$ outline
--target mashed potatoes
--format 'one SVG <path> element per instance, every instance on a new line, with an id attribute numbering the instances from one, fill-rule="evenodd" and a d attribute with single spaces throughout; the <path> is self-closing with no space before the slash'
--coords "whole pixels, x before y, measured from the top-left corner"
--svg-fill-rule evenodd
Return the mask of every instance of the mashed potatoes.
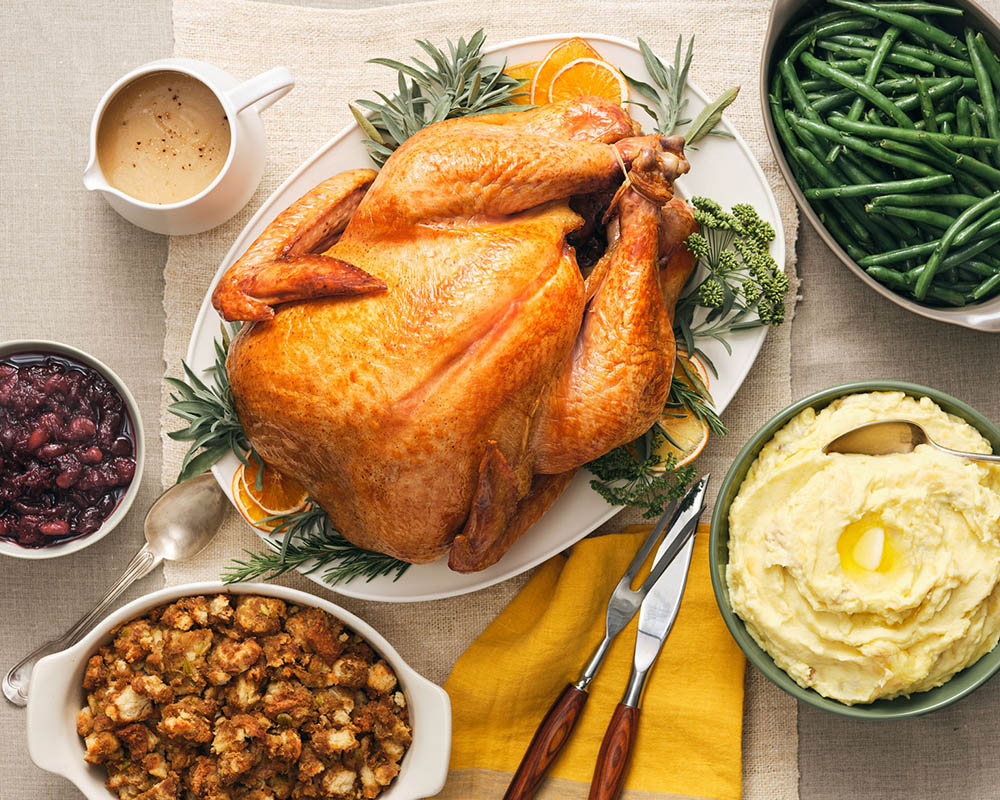
<path id="1" fill-rule="evenodd" d="M 977 660 L 997 644 L 1000 627 L 1000 469 L 943 454 L 925 445 L 908 454 L 877 456 L 823 454 L 822 446 L 849 429 L 870 421 L 897 418 L 919 422 L 934 441 L 959 450 L 990 453 L 990 445 L 970 424 L 943 411 L 927 397 L 917 400 L 897 391 L 845 396 L 819 412 L 808 408 L 783 427 L 758 455 L 730 508 L 730 560 L 727 577 L 733 607 L 757 642 L 798 684 L 850 705 L 932 689 Z"/>

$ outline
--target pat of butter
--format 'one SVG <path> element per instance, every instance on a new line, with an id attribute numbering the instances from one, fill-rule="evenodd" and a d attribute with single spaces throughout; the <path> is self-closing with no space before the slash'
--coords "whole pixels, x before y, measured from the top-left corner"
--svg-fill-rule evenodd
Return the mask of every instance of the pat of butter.
<path id="1" fill-rule="evenodd" d="M 837 545 L 842 569 L 849 574 L 859 577 L 875 573 L 885 574 L 891 572 L 899 560 L 899 553 L 893 544 L 893 534 L 878 516 L 867 516 L 848 525 L 840 535 Z"/>
<path id="2" fill-rule="evenodd" d="M 877 570 L 881 564 L 885 539 L 884 529 L 880 527 L 871 527 L 863 533 L 855 545 L 853 551 L 854 561 L 862 568 L 873 571 Z"/>

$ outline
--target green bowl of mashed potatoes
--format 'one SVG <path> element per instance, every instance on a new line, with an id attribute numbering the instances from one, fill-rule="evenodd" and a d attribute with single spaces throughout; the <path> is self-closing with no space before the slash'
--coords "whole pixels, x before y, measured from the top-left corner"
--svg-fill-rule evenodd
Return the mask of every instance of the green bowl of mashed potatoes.
<path id="1" fill-rule="evenodd" d="M 1000 428 L 967 405 L 937 389 L 895 381 L 869 381 L 833 387 L 805 398 L 782 411 L 762 427 L 738 454 L 720 489 L 711 524 L 710 563 L 715 596 L 729 630 L 752 663 L 781 688 L 806 703 L 843 716 L 870 719 L 898 719 L 924 714 L 944 707 L 968 695 L 1000 668 L 1000 467 L 946 455 L 924 445 L 907 454 L 872 456 L 821 453 L 825 444 L 852 427 L 880 419 L 910 419 L 922 425 L 935 442 L 967 452 L 1000 452 Z"/>

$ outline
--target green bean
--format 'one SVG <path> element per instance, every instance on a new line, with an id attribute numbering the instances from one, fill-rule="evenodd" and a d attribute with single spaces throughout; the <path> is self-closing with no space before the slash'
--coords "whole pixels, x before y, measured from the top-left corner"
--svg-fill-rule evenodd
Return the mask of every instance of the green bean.
<path id="1" fill-rule="evenodd" d="M 889 152 L 885 148 L 872 145 L 865 141 L 837 130 L 828 125 L 800 118 L 795 115 L 793 124 L 796 128 L 800 127 L 808 131 L 831 141 L 837 142 L 878 161 L 882 161 L 921 176 L 934 175 L 939 174 L 940 170 L 920 161 Z"/>
<path id="2" fill-rule="evenodd" d="M 964 95 L 959 97 L 956 103 L 956 125 L 959 135 L 967 136 L 971 135 L 971 111 L 968 98 Z"/>
<path id="3" fill-rule="evenodd" d="M 865 256 L 866 252 L 856 245 L 854 238 L 842 227 L 838 214 L 829 212 L 826 204 L 816 203 L 817 213 L 824 225 L 845 250 L 851 258 L 857 261 Z"/>
<path id="4" fill-rule="evenodd" d="M 924 270 L 917 280 L 914 287 L 914 295 L 921 300 L 925 298 L 935 274 L 961 230 L 979 216 L 997 205 L 1000 201 L 1000 191 L 995 193 L 971 206 L 956 218 L 947 229 L 937 247 L 929 258 Z"/>
<path id="5" fill-rule="evenodd" d="M 1000 139 L 1000 116 L 998 112 L 996 97 L 993 90 L 993 84 L 982 53 L 976 42 L 974 32 L 969 28 L 965 28 L 965 38 L 969 52 L 969 56 L 978 85 L 980 97 L 985 114 L 987 129 L 990 137 L 994 139 Z M 987 57 L 992 56 L 987 47 Z"/>
<path id="6" fill-rule="evenodd" d="M 931 299 L 936 300 L 944 304 L 958 307 L 963 306 L 967 303 L 965 296 L 961 293 L 954 290 L 936 286 L 930 286 L 926 292 L 926 299 Z"/>
<path id="7" fill-rule="evenodd" d="M 887 138 L 912 144 L 929 144 L 932 140 L 958 148 L 988 147 L 992 149 L 1000 147 L 1000 140 L 979 137 L 963 136 L 920 130 L 897 128 L 890 126 L 874 125 L 870 123 L 850 120 L 842 115 L 831 114 L 826 121 L 831 127 L 868 138 Z"/>
<path id="8" fill-rule="evenodd" d="M 962 264 L 960 268 L 960 272 L 964 272 L 971 276 L 981 279 L 985 277 L 990 277 L 1000 273 L 1000 265 L 993 265 L 984 260 L 978 259 L 970 259 Z"/>
<path id="9" fill-rule="evenodd" d="M 806 197 L 810 199 L 826 199 L 832 197 L 867 197 L 892 192 L 901 193 L 905 192 L 926 191 L 949 184 L 954 180 L 950 174 L 939 174 L 925 177 L 905 180 L 810 189 L 805 192 Z M 889 195 L 885 196 L 927 197 L 927 199 L 950 196 L 948 195 Z M 972 197 L 970 202 L 975 202 L 977 198 Z"/>
<path id="10" fill-rule="evenodd" d="M 964 194 L 937 194 L 926 192 L 918 194 L 882 194 L 872 197 L 869 204 L 873 206 L 885 206 L 883 205 L 913 207 L 940 206 L 954 208 L 965 208 L 980 200 L 976 196 Z"/>
<path id="11" fill-rule="evenodd" d="M 997 242 L 1000 242 L 1000 235 L 994 235 L 994 236 L 983 238 L 970 244 L 966 245 L 959 250 L 952 253 L 942 262 L 942 266 L 948 268 L 961 265 L 971 258 L 992 249 Z M 979 231 L 981 236 L 984 231 Z"/>
<path id="12" fill-rule="evenodd" d="M 799 60 L 806 66 L 816 72 L 837 82 L 847 88 L 851 89 L 870 103 L 883 111 L 902 127 L 907 128 L 913 128 L 913 121 L 888 98 L 874 88 L 840 70 L 834 68 L 807 52 L 803 52 Z"/>
<path id="13" fill-rule="evenodd" d="M 952 112 L 944 112 L 939 114 L 935 115 L 935 122 L 942 126 L 942 132 L 949 135 L 953 132 L 949 130 L 947 131 L 943 130 L 944 126 L 949 125 L 955 118 L 955 114 Z M 915 128 L 918 130 L 924 130 L 924 121 L 922 120 L 915 123 Z"/>
<path id="14" fill-rule="evenodd" d="M 941 122 L 940 129 L 941 132 L 946 135 L 952 135 L 954 132 L 952 121 L 951 119 L 946 119 Z"/>
<path id="15" fill-rule="evenodd" d="M 910 56 L 957 73 L 972 77 L 973 72 L 970 62 L 938 51 L 902 42 L 898 42 L 893 48 L 896 53 Z M 829 38 L 833 41 L 855 47 L 872 48 L 877 46 L 879 39 L 859 34 L 839 34 Z"/>
<path id="16" fill-rule="evenodd" d="M 938 244 L 938 239 L 932 241 L 867 256 L 857 262 L 863 267 L 888 265 L 902 262 L 915 257 L 919 257 L 931 254 Z"/>
<path id="17" fill-rule="evenodd" d="M 940 140 L 933 138 L 928 138 L 926 142 L 934 152 L 947 162 L 958 168 L 983 178 L 993 185 L 1000 185 L 1000 171 L 966 153 L 958 153 L 950 149 Z"/>
<path id="18" fill-rule="evenodd" d="M 863 74 L 867 67 L 868 62 L 864 59 L 859 58 L 857 59 L 835 60 L 820 60 L 820 63 L 828 65 L 830 67 L 851 75 L 858 75 Z M 822 74 L 809 68 L 811 72 L 817 76 Z"/>
<path id="19" fill-rule="evenodd" d="M 788 30 L 788 37 L 796 37 L 808 32 L 815 34 L 819 28 L 829 22 L 850 17 L 856 19 L 856 16 L 847 11 L 831 11 L 817 16 L 806 19 L 798 23 Z M 875 27 L 878 23 L 874 20 L 865 20 L 871 23 L 864 27 Z"/>
<path id="20" fill-rule="evenodd" d="M 954 55 L 962 57 L 966 56 L 967 52 L 966 46 L 955 36 L 937 27 L 912 16 L 894 11 L 881 9 L 868 3 L 857 0 L 828 0 L 828 4 L 850 9 L 865 15 L 872 16 L 899 27 L 912 32 L 924 39 L 935 43 Z"/>
<path id="21" fill-rule="evenodd" d="M 803 90 L 807 92 L 818 91 L 822 91 L 839 90 L 839 86 L 835 82 L 820 78 L 808 79 L 800 81 Z"/>
<path id="22" fill-rule="evenodd" d="M 862 266 L 880 266 L 903 262 L 911 258 L 920 257 L 931 254 L 939 244 L 940 238 L 932 241 L 867 256 L 858 262 Z M 951 253 L 941 264 L 947 268 L 960 265 L 991 248 L 1000 241 L 1000 224 L 991 236 L 983 238 L 973 244 L 964 247 Z M 981 237 L 988 232 L 989 227 L 979 232 Z"/>
<path id="23" fill-rule="evenodd" d="M 881 68 L 886 58 L 893 46 L 897 41 L 901 32 L 898 27 L 890 26 L 876 44 L 862 81 L 869 86 L 874 86 Z M 864 98 L 856 95 L 847 114 L 848 119 L 859 120 L 865 106 Z M 842 146 L 838 144 L 833 146 L 827 156 L 828 161 L 834 161 L 842 151 Z"/>
<path id="24" fill-rule="evenodd" d="M 928 86 L 928 94 L 933 102 L 941 99 L 962 88 L 975 88 L 975 79 L 957 76 L 945 79 L 933 78 L 924 79 Z M 856 97 L 855 93 L 847 88 L 826 96 L 814 102 L 813 107 L 819 113 L 829 111 L 852 102 Z M 875 89 L 882 92 L 898 90 L 909 91 L 916 89 L 916 80 L 906 78 L 880 81 L 875 84 Z M 915 94 L 910 94 L 895 101 L 896 105 L 905 111 L 916 109 L 919 104 L 919 97 Z M 972 87 L 965 87 L 965 81 L 972 83 Z"/>
<path id="25" fill-rule="evenodd" d="M 931 146 L 927 149 L 922 149 L 913 145 L 893 140 L 884 139 L 879 142 L 881 149 L 925 163 L 939 171 L 949 172 L 954 175 L 958 188 L 964 192 L 974 194 L 980 197 L 984 197 L 990 194 L 992 190 L 976 176 L 957 165 L 953 159 L 949 160 L 936 152 L 937 148 L 944 147 L 931 140 L 927 143 Z"/>
<path id="26" fill-rule="evenodd" d="M 860 155 L 854 151 L 846 150 L 842 154 L 841 159 L 844 164 L 852 164 L 865 175 L 865 179 L 861 181 L 854 181 L 857 183 L 880 182 L 884 183 L 894 180 L 894 177 L 889 170 L 883 164 Z"/>
<path id="27" fill-rule="evenodd" d="M 872 5 L 886 10 L 930 14 L 936 14 L 956 16 L 961 16 L 963 13 L 962 9 L 948 6 L 925 2 L 877 2 Z"/>
<path id="28" fill-rule="evenodd" d="M 938 133 L 938 127 L 935 118 L 935 111 L 934 106 L 927 92 L 927 87 L 923 80 L 917 78 L 917 93 L 919 101 L 919 105 L 922 119 L 925 125 L 925 130 L 929 132 Z"/>
<path id="29" fill-rule="evenodd" d="M 880 247 L 885 248 L 892 247 L 894 243 L 891 237 L 900 234 L 879 220 L 871 219 L 864 212 L 862 207 L 837 198 L 834 202 L 844 217 L 844 221 L 858 238 L 864 240 L 873 240 Z M 844 181 L 832 166 L 824 162 L 819 156 L 804 148 L 800 148 L 796 153 L 798 159 L 813 176 L 829 187 L 842 185 Z M 897 226 L 904 235 L 916 235 L 916 230 L 904 224 Z"/>
<path id="30" fill-rule="evenodd" d="M 822 99 L 816 101 L 811 105 L 817 113 L 821 113 L 835 109 L 852 102 L 857 96 L 853 91 L 845 89 L 831 94 Z"/>
<path id="31" fill-rule="evenodd" d="M 895 290 L 905 292 L 909 290 L 909 284 L 904 275 L 894 270 L 884 267 L 874 266 L 866 269 L 867 273 L 880 282 Z"/>
<path id="32" fill-rule="evenodd" d="M 979 54 L 983 64 L 991 79 L 995 91 L 1000 91 L 1000 63 L 986 41 L 981 32 L 975 35 L 975 48 Z"/>
<path id="33" fill-rule="evenodd" d="M 852 46 L 826 39 L 817 42 L 818 47 L 834 54 L 848 56 L 869 62 L 873 60 L 876 54 L 871 50 Z M 908 54 L 897 52 L 889 52 L 883 58 L 886 62 L 908 67 L 913 70 L 933 74 L 935 67 L 933 63 Z"/>
<path id="34" fill-rule="evenodd" d="M 813 177 L 822 183 L 835 186 L 839 183 L 838 179 L 823 161 L 805 148 L 799 146 L 795 152 L 798 160 Z M 862 215 L 856 212 L 848 206 L 844 205 L 843 210 L 847 212 L 843 219 L 844 223 L 850 228 L 852 235 L 861 240 L 871 240 L 873 235 L 869 225 Z"/>
<path id="35" fill-rule="evenodd" d="M 975 300 L 983 299 L 992 293 L 1000 287 L 1000 272 L 986 279 L 972 291 L 972 298 Z"/>
<path id="36" fill-rule="evenodd" d="M 953 76 L 953 77 L 933 85 L 927 91 L 933 102 L 948 96 L 962 88 L 966 79 L 959 76 Z M 895 104 L 901 111 L 910 111 L 919 107 L 919 96 L 914 93 L 895 100 Z"/>
<path id="37" fill-rule="evenodd" d="M 947 229 L 954 219 L 952 215 L 945 214 L 924 208 L 914 208 L 910 207 L 885 205 L 875 206 L 869 204 L 866 208 L 867 213 L 896 217 L 916 221 L 929 226 L 943 230 Z"/>
<path id="38" fill-rule="evenodd" d="M 970 121 L 972 135 L 981 137 L 984 133 L 985 119 L 985 113 L 981 107 L 969 98 L 969 107 L 971 112 Z M 984 150 L 977 151 L 981 160 L 989 157 L 988 151 Z"/>

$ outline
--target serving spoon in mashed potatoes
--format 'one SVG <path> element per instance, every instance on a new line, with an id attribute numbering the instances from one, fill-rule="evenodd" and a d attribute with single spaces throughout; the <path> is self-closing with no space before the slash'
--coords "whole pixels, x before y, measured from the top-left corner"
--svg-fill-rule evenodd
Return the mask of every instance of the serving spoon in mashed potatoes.
<path id="1" fill-rule="evenodd" d="M 933 441 L 919 424 L 906 420 L 883 420 L 864 424 L 851 429 L 833 439 L 822 449 L 825 454 L 835 453 L 848 454 L 873 455 L 903 454 L 911 452 L 919 445 L 926 444 L 942 452 L 962 458 L 992 463 L 1000 463 L 1000 455 L 961 451 L 945 447 Z"/>

